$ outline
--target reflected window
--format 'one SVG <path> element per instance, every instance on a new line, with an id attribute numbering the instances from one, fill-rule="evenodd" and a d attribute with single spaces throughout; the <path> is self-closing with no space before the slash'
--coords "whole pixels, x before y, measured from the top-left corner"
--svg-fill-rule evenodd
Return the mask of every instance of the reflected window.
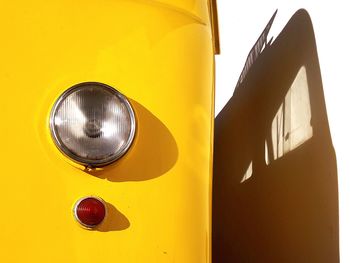
<path id="1" fill-rule="evenodd" d="M 293 150 L 311 138 L 313 134 L 313 129 L 311 125 L 311 109 L 309 91 L 306 70 L 304 65 L 299 71 L 278 110 L 272 122 L 271 129 L 271 137 L 272 149 L 268 149 L 272 152 L 273 161 L 281 157 L 287 153 Z M 266 159 L 266 163 L 269 164 L 270 160 Z"/>
<path id="2" fill-rule="evenodd" d="M 241 181 L 241 183 L 242 183 L 246 181 L 252 176 L 253 172 L 253 162 L 251 161 Z"/>

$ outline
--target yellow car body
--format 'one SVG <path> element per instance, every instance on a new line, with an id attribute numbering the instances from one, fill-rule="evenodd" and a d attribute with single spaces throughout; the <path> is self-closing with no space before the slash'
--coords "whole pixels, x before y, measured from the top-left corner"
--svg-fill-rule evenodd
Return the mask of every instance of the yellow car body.
<path id="1" fill-rule="evenodd" d="M 214 62 L 214 54 L 218 47 L 213 20 L 213 2 L 202 0 L 95 0 L 81 1 L 53 0 L 18 1 L 1 1 L 0 18 L 0 74 L 1 88 L 0 109 L 2 116 L 0 131 L 1 139 L 1 216 L 0 253 L 2 262 L 162 262 L 197 263 L 211 262 L 211 204 Z M 50 111 L 58 97 L 71 86 L 88 81 L 102 82 L 115 88 L 128 98 L 135 112 L 137 124 L 136 137 L 129 151 L 112 165 L 91 171 L 67 159 L 56 147 L 50 135 L 49 124 Z M 84 229 L 75 221 L 72 210 L 74 204 L 79 198 L 90 195 L 99 196 L 107 202 L 107 216 L 101 226 L 94 230 Z"/>

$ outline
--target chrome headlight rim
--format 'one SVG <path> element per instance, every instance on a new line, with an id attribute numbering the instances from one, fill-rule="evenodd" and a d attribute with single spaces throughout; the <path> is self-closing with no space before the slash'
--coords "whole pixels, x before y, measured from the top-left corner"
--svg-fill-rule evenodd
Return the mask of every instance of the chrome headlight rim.
<path id="1" fill-rule="evenodd" d="M 136 119 L 134 111 L 132 106 L 128 99 L 120 92 L 116 89 L 111 86 L 100 82 L 84 82 L 76 84 L 72 86 L 63 92 L 56 100 L 51 110 L 49 118 L 49 123 L 50 133 L 55 145 L 61 153 L 67 157 L 74 162 L 89 168 L 97 168 L 106 166 L 111 164 L 118 160 L 126 154 L 132 145 L 135 138 L 136 130 Z M 130 118 L 130 133 L 128 139 L 123 148 L 112 155 L 104 159 L 100 159 L 100 160 L 84 158 L 75 154 L 74 152 L 67 148 L 60 138 L 57 131 L 55 127 L 55 118 L 57 111 L 59 107 L 64 101 L 68 96 L 75 92 L 84 87 L 85 86 L 97 86 L 108 91 L 112 94 L 118 97 L 121 101 L 126 107 L 128 111 Z"/>

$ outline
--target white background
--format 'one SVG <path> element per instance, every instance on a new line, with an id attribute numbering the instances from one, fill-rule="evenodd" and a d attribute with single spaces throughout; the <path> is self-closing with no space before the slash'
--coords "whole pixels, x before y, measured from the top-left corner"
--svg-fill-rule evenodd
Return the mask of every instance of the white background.
<path id="1" fill-rule="evenodd" d="M 217 0 L 218 4 L 221 48 L 221 55 L 216 57 L 217 69 L 216 78 L 216 114 L 218 114 L 227 101 L 232 95 L 234 88 L 249 52 L 275 10 L 279 9 L 268 39 L 272 36 L 276 37 L 296 11 L 301 8 L 305 8 L 309 13 L 313 23 L 316 39 L 329 121 L 334 147 L 336 151 L 338 172 L 339 189 L 340 249 L 340 257 L 342 263 L 350 262 L 350 168 L 348 151 L 350 146 L 350 130 L 348 114 L 350 114 L 350 87 L 349 83 L 350 71 L 350 2 L 336 0 L 330 1 L 307 1 L 287 1 L 283 0 L 275 1 L 268 0 L 262 1 L 245 1 Z"/>

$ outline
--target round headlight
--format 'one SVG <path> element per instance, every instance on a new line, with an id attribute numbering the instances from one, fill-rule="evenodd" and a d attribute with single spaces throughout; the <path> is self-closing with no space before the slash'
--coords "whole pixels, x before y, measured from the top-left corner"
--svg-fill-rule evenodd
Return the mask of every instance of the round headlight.
<path id="1" fill-rule="evenodd" d="M 52 110 L 50 118 L 50 129 L 54 142 L 61 152 L 74 161 L 89 167 L 100 167 L 112 163 L 122 156 L 129 149 L 134 137 L 136 123 L 134 113 L 130 104 L 126 98 L 116 90 L 104 84 L 98 83 L 82 83 L 72 87 L 62 94 L 56 102 Z"/>

